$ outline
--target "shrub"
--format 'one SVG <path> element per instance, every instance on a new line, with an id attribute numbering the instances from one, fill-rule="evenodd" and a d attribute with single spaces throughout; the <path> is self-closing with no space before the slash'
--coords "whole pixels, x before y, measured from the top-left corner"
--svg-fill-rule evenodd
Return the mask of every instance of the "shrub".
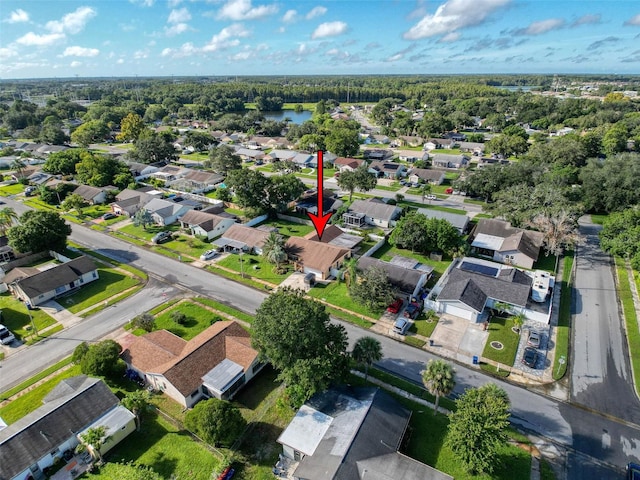
<path id="1" fill-rule="evenodd" d="M 133 323 L 136 328 L 140 328 L 150 333 L 153 329 L 155 324 L 155 317 L 149 313 L 145 313 L 138 316 L 133 319 Z"/>
<path id="2" fill-rule="evenodd" d="M 183 325 L 185 324 L 187 320 L 187 316 L 183 313 L 179 311 L 175 311 L 171 312 L 170 316 L 173 321 L 177 324 L 179 325 Z"/>

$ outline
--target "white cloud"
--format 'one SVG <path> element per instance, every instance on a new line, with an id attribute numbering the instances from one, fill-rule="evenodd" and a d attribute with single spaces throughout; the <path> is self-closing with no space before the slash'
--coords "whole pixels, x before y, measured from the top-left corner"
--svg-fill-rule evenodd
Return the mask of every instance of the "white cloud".
<path id="1" fill-rule="evenodd" d="M 135 51 L 133 55 L 134 59 L 143 59 L 148 58 L 149 54 L 149 49 L 145 49 L 143 50 L 139 50 Z"/>
<path id="2" fill-rule="evenodd" d="M 190 29 L 189 25 L 185 23 L 177 23 L 179 24 L 172 25 L 169 27 L 165 27 L 165 34 L 168 36 L 173 36 L 178 35 L 185 32 L 186 31 Z"/>
<path id="3" fill-rule="evenodd" d="M 100 54 L 98 49 L 93 48 L 89 48 L 77 46 L 70 46 L 72 47 L 67 47 L 64 51 L 62 55 L 64 57 L 68 56 L 87 57 L 94 57 Z"/>
<path id="4" fill-rule="evenodd" d="M 457 41 L 460 37 L 461 36 L 460 32 L 455 31 L 457 32 L 452 32 L 445 35 L 438 41 L 441 43 L 448 43 Z"/>
<path id="5" fill-rule="evenodd" d="M 565 23 L 564 19 L 556 18 L 544 20 L 541 21 L 533 22 L 527 27 L 513 31 L 514 35 L 526 35 L 533 36 L 542 34 L 554 30 L 564 27 Z"/>
<path id="6" fill-rule="evenodd" d="M 161 52 L 161 56 L 170 56 L 176 58 L 187 57 L 195 54 L 199 52 L 199 49 L 195 47 L 192 43 L 188 42 L 177 49 L 166 48 Z"/>
<path id="7" fill-rule="evenodd" d="M 90 19 L 96 16 L 96 12 L 92 7 L 82 6 L 75 11 L 65 15 L 59 20 L 51 21 L 47 22 L 46 27 L 49 30 L 54 33 L 65 33 L 76 34 L 82 31 Z"/>
<path id="8" fill-rule="evenodd" d="M 580 17 L 574 21 L 571 25 L 571 27 L 575 27 L 583 25 L 594 24 L 599 24 L 601 21 L 601 14 L 587 14 Z"/>
<path id="9" fill-rule="evenodd" d="M 253 52 L 249 51 L 242 51 L 230 57 L 231 60 L 238 61 L 245 61 L 249 59 L 253 56 Z"/>
<path id="10" fill-rule="evenodd" d="M 129 0 L 130 2 L 131 3 L 145 7 L 150 7 L 154 5 L 155 1 L 156 0 Z"/>
<path id="11" fill-rule="evenodd" d="M 439 6 L 434 14 L 426 14 L 419 22 L 404 33 L 403 38 L 412 40 L 450 34 L 458 30 L 466 27 L 478 25 L 484 22 L 489 15 L 500 8 L 508 5 L 512 0 L 449 0 Z"/>
<path id="12" fill-rule="evenodd" d="M 64 39 L 66 35 L 59 33 L 55 33 L 39 35 L 32 32 L 30 32 L 16 40 L 16 43 L 27 46 L 48 46 L 58 42 Z"/>
<path id="13" fill-rule="evenodd" d="M 297 11 L 292 9 L 287 11 L 282 18 L 283 23 L 291 23 L 295 21 L 297 17 Z"/>
<path id="14" fill-rule="evenodd" d="M 202 48 L 202 51 L 207 52 L 213 52 L 226 49 L 227 48 L 239 45 L 240 41 L 237 39 L 249 36 L 250 32 L 244 28 L 243 24 L 233 24 L 228 27 L 223 28 L 218 34 L 214 35 L 210 41 Z"/>
<path id="15" fill-rule="evenodd" d="M 118 59 L 116 63 L 118 64 L 122 64 L 124 63 L 124 59 L 120 58 L 121 59 Z"/>
<path id="16" fill-rule="evenodd" d="M 70 63 L 70 67 L 74 68 L 78 67 L 82 65 L 82 62 L 78 61 L 73 61 Z"/>
<path id="17" fill-rule="evenodd" d="M 25 11 L 21 9 L 17 9 L 17 10 L 11 12 L 10 16 L 9 18 L 5 20 L 5 22 L 10 23 L 17 23 L 28 22 L 29 20 L 29 14 Z"/>
<path id="18" fill-rule="evenodd" d="M 274 4 L 268 5 L 252 6 L 252 0 L 228 0 L 222 7 L 218 13 L 218 19 L 227 19 L 236 21 L 245 20 L 251 20 L 265 17 L 274 14 L 278 11 L 278 6 Z"/>
<path id="19" fill-rule="evenodd" d="M 624 22 L 624 25 L 633 26 L 640 26 L 640 14 L 637 14 L 628 20 Z"/>
<path id="20" fill-rule="evenodd" d="M 182 0 L 168 0 L 168 4 L 169 8 L 173 8 L 177 6 L 181 3 L 182 3 Z"/>
<path id="21" fill-rule="evenodd" d="M 18 52 L 14 49 L 10 47 L 0 47 L 0 59 L 7 59 L 18 55 Z"/>
<path id="22" fill-rule="evenodd" d="M 326 8 L 322 6 L 316 6 L 306 14 L 305 18 L 308 20 L 324 15 L 327 11 L 327 8 Z"/>
<path id="23" fill-rule="evenodd" d="M 348 26 L 345 22 L 339 21 L 334 21 L 320 24 L 315 30 L 312 34 L 311 38 L 314 39 L 336 36 L 344 33 L 348 30 Z"/>
<path id="24" fill-rule="evenodd" d="M 192 17 L 187 8 L 182 8 L 180 9 L 173 9 L 170 13 L 167 21 L 170 23 L 175 24 L 188 22 Z"/>
<path id="25" fill-rule="evenodd" d="M 149 41 L 147 45 L 151 47 L 155 46 L 157 42 L 154 40 L 150 40 L 152 41 Z"/>

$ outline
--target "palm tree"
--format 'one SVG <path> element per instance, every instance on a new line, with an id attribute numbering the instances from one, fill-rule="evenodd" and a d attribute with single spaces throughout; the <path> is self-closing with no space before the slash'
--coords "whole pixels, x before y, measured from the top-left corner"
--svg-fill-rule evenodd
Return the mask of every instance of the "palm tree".
<path id="1" fill-rule="evenodd" d="M 345 274 L 347 279 L 346 283 L 348 288 L 355 283 L 357 279 L 357 259 L 353 257 L 352 257 L 344 262 L 346 270 Z"/>
<path id="2" fill-rule="evenodd" d="M 431 192 L 431 186 L 428 182 L 424 184 L 423 184 L 420 189 L 422 201 L 423 205 L 425 200 L 425 199 Z"/>
<path id="3" fill-rule="evenodd" d="M 122 405 L 133 413 L 135 416 L 137 430 L 141 429 L 140 428 L 141 421 L 140 417 L 142 412 L 148 408 L 150 397 L 150 393 L 146 390 L 137 390 L 127 394 L 121 401 Z"/>
<path id="4" fill-rule="evenodd" d="M 422 373 L 422 379 L 425 386 L 430 393 L 435 396 L 434 414 L 437 412 L 439 400 L 441 396 L 449 394 L 455 386 L 455 373 L 451 365 L 443 360 L 429 360 L 427 367 Z"/>
<path id="5" fill-rule="evenodd" d="M 285 242 L 283 236 L 275 232 L 271 232 L 265 241 L 262 250 L 262 254 L 267 261 L 275 265 L 275 270 L 279 272 L 279 265 L 286 260 L 287 256 L 284 246 Z"/>
<path id="6" fill-rule="evenodd" d="M 82 444 L 86 450 L 89 450 L 89 452 L 94 459 L 100 462 L 103 460 L 100 451 L 101 447 L 111 438 L 106 436 L 107 430 L 105 426 L 100 426 L 98 427 L 93 427 L 87 430 L 87 432 L 81 435 Z"/>
<path id="7" fill-rule="evenodd" d="M 0 236 L 6 235 L 7 230 L 15 224 L 18 220 L 18 215 L 13 208 L 9 207 L 5 207 L 0 210 Z"/>
<path id="8" fill-rule="evenodd" d="M 525 314 L 522 312 L 518 312 L 520 313 L 515 314 L 510 317 L 514 324 L 514 326 L 517 330 L 519 335 L 521 332 L 521 328 L 526 318 Z"/>
<path id="9" fill-rule="evenodd" d="M 21 178 L 23 176 L 22 174 L 25 167 L 26 167 L 26 163 L 20 158 L 17 158 L 12 162 L 11 167 L 12 169 L 16 170 L 17 174 L 17 178 Z"/>
<path id="10" fill-rule="evenodd" d="M 381 360 L 383 356 L 382 348 L 380 342 L 372 337 L 366 336 L 358 339 L 355 344 L 351 355 L 358 364 L 363 364 L 365 368 L 365 381 L 367 380 L 368 374 L 368 369 L 372 364 L 373 362 Z"/>

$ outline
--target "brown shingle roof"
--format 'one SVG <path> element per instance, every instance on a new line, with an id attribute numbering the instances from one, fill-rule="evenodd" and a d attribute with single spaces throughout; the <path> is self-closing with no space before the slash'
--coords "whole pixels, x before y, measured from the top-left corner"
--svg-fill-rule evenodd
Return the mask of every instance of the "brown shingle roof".
<path id="1" fill-rule="evenodd" d="M 495 219 L 480 219 L 473 233 L 473 239 L 480 233 L 503 238 L 504 240 L 500 249 L 501 252 L 516 250 L 521 252 L 535 260 L 538 258 L 539 252 L 543 242 L 543 234 L 540 232 L 521 229 L 514 227 L 508 222 Z"/>
<path id="2" fill-rule="evenodd" d="M 337 157 L 334 163 L 335 166 L 349 166 L 354 169 L 365 163 L 364 160 L 360 159 L 349 158 L 341 157 Z"/>
<path id="3" fill-rule="evenodd" d="M 348 255 L 350 251 L 347 249 L 340 248 L 332 245 L 314 241 L 299 237 L 290 237 L 284 247 L 293 255 L 297 257 L 302 264 L 306 267 L 323 272 L 325 272 L 337 261 Z"/>
<path id="4" fill-rule="evenodd" d="M 428 181 L 439 181 L 444 174 L 444 172 L 437 170 L 415 168 L 411 171 L 410 175 L 415 175 L 423 180 Z"/>

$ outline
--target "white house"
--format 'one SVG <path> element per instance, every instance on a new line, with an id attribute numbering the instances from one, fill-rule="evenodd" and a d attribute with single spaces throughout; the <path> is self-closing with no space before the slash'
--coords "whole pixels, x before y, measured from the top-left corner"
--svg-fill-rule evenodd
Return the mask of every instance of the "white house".
<path id="1" fill-rule="evenodd" d="M 227 217 L 195 210 L 190 210 L 179 219 L 182 227 L 190 230 L 192 235 L 205 237 L 209 240 L 216 238 L 225 233 L 231 226 L 235 224 L 235 219 L 231 217 Z"/>
<path id="2" fill-rule="evenodd" d="M 147 210 L 153 218 L 155 223 L 162 226 L 170 225 L 176 222 L 182 216 L 194 207 L 188 205 L 184 205 L 159 198 L 152 198 L 143 208 Z"/>

